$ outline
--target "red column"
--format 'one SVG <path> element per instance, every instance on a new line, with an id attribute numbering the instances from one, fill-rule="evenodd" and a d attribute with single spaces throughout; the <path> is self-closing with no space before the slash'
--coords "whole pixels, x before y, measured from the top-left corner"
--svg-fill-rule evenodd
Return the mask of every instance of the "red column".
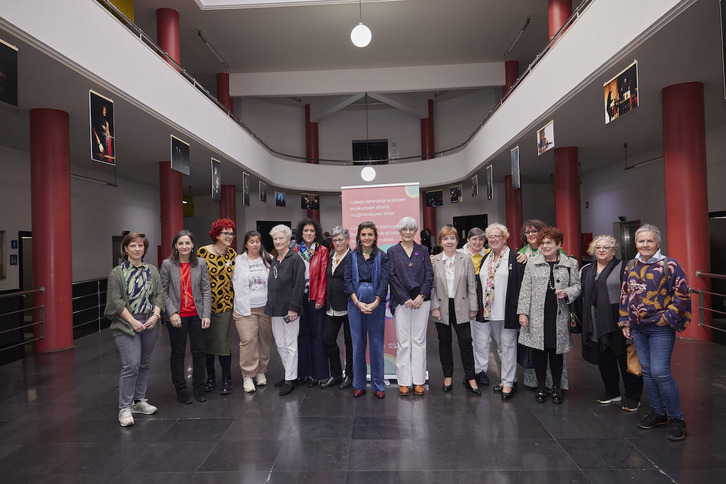
<path id="1" fill-rule="evenodd" d="M 506 225 L 510 233 L 508 244 L 511 248 L 520 248 L 521 242 L 519 238 L 520 230 L 523 224 L 522 199 L 522 191 L 521 187 L 516 190 L 512 188 L 512 175 L 505 175 L 505 196 L 506 218 Z"/>
<path id="2" fill-rule="evenodd" d="M 162 260 L 170 255 L 172 250 L 172 241 L 177 232 L 184 228 L 183 217 L 183 199 L 182 176 L 180 172 L 171 169 L 171 164 L 168 160 L 159 163 L 160 183 L 160 198 L 161 202 L 160 206 L 161 234 L 162 242 L 159 251 L 159 265 Z"/>
<path id="3" fill-rule="evenodd" d="M 175 10 L 167 8 L 162 8 L 157 10 L 157 43 L 176 63 L 180 65 L 180 52 L 179 29 L 179 13 Z"/>
<path id="4" fill-rule="evenodd" d="M 555 160 L 555 189 L 556 225 L 564 234 L 563 248 L 568 255 L 573 255 L 580 263 L 581 253 L 579 183 L 578 151 L 577 147 L 555 148 L 554 154 Z"/>
<path id="5" fill-rule="evenodd" d="M 435 150 L 434 137 L 434 113 L 433 100 L 428 99 L 428 117 L 421 119 L 421 140 L 422 160 L 433 158 Z M 428 207 L 424 206 L 423 211 L 423 228 L 427 228 L 431 230 L 432 234 L 436 237 L 438 233 L 436 223 L 436 214 L 435 207 Z"/>
<path id="6" fill-rule="evenodd" d="M 704 85 L 700 82 L 689 82 L 670 86 L 662 89 L 662 110 L 665 186 L 665 207 L 667 231 L 667 255 L 677 260 L 684 268 L 689 285 L 695 289 L 710 291 L 709 281 L 696 276 L 696 270 L 710 271 L 710 261 L 707 178 L 704 102 Z M 692 322 L 682 336 L 697 339 L 712 340 L 712 332 L 707 328 L 699 327 L 697 295 L 693 294 Z M 710 307 L 710 298 L 706 305 Z"/>
<path id="7" fill-rule="evenodd" d="M 549 38 L 552 39 L 555 35 L 565 24 L 572 14 L 572 0 L 548 0 L 549 33 Z"/>
<path id="8" fill-rule="evenodd" d="M 319 159 L 318 128 L 318 123 L 310 121 L 310 104 L 305 104 L 305 121 L 306 143 L 306 163 L 319 164 Z M 307 217 L 320 221 L 320 213 L 319 209 L 307 209 Z"/>
<path id="9" fill-rule="evenodd" d="M 512 60 L 505 62 L 505 84 L 503 88 L 502 96 L 506 97 L 510 89 L 516 82 L 519 76 L 519 65 L 518 61 Z"/>
<path id="10" fill-rule="evenodd" d="M 229 92 L 229 73 L 218 73 L 216 78 L 217 80 L 217 98 L 219 102 L 229 110 L 231 114 L 234 114 L 233 100 Z"/>
<path id="11" fill-rule="evenodd" d="M 63 350 L 73 347 L 72 270 L 70 180 L 69 116 L 67 112 L 51 109 L 30 109 L 30 133 L 42 134 L 31 137 L 30 155 L 31 171 L 31 212 L 33 244 L 33 287 L 45 287 L 45 293 L 36 297 L 36 305 L 44 305 L 44 338 L 34 343 L 36 353 Z M 36 337 L 40 335 L 40 330 L 36 325 L 34 329 Z"/>
<path id="12" fill-rule="evenodd" d="M 233 221 L 237 224 L 236 213 L 236 195 L 235 186 L 223 184 L 221 187 L 220 197 L 221 195 L 220 204 L 220 218 L 225 218 Z M 237 251 L 237 245 L 238 237 L 235 237 L 231 246 Z"/>

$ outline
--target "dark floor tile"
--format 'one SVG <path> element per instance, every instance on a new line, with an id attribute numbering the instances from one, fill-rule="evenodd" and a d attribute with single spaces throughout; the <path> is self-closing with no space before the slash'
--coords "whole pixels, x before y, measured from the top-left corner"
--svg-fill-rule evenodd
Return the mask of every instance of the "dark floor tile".
<path id="1" fill-rule="evenodd" d="M 412 422 L 406 419 L 402 423 L 399 419 L 392 417 L 355 417 L 353 421 L 352 439 L 387 440 L 385 439 L 413 439 L 415 432 Z"/>
<path id="2" fill-rule="evenodd" d="M 204 461 L 211 453 L 217 443 L 213 442 L 187 441 L 189 442 L 158 442 L 148 444 L 134 465 L 134 470 L 138 472 L 179 472 L 183 473 L 196 472 Z"/>
<path id="3" fill-rule="evenodd" d="M 554 439 L 518 439 L 514 440 L 501 440 L 492 445 L 496 463 L 494 468 L 505 470 L 567 470 L 576 468 L 575 463 Z"/>
<path id="4" fill-rule="evenodd" d="M 557 439 L 568 439 L 587 438 L 593 436 L 601 438 L 617 439 L 621 437 L 616 431 L 601 419 L 592 413 L 578 414 L 574 414 L 566 408 L 548 403 L 542 405 L 548 405 L 539 412 L 533 412 L 534 416 L 551 435 Z"/>
<path id="5" fill-rule="evenodd" d="M 653 464 L 641 453 L 625 440 L 591 438 L 589 439 L 562 439 L 558 441 L 580 469 L 650 469 L 654 468 Z"/>
<path id="6" fill-rule="evenodd" d="M 651 469 L 647 470 L 639 469 L 610 469 L 606 470 L 600 469 L 589 469 L 583 471 L 592 484 L 609 484 L 625 482 L 636 482 L 639 484 L 672 484 L 674 481 L 668 474 L 659 469 Z"/>
<path id="7" fill-rule="evenodd" d="M 253 471 L 231 472 L 200 472 L 194 475 L 194 484 L 233 484 L 244 483 L 257 484 L 261 483 L 270 484 L 288 484 L 302 482 L 308 482 L 316 484 L 346 484 L 346 471 L 330 471 L 320 470 L 318 471 Z"/>
<path id="8" fill-rule="evenodd" d="M 726 474 L 726 467 L 695 468 L 683 467 L 681 468 L 669 466 L 662 469 L 665 474 L 676 482 L 685 484 L 696 483 L 706 484 L 707 483 L 722 483 Z"/>
<path id="9" fill-rule="evenodd" d="M 714 439 L 701 439 L 697 436 L 689 435 L 684 441 L 674 442 L 665 439 L 665 429 L 653 429 L 652 432 L 659 431 L 662 438 L 658 439 L 652 439 L 632 438 L 628 439 L 632 445 L 658 466 L 664 468 L 698 469 L 721 468 L 726 468 L 726 455 L 723 451 L 726 445 L 726 438 Z"/>
<path id="10" fill-rule="evenodd" d="M 186 419 L 177 421 L 165 432 L 159 436 L 158 441 L 163 442 L 175 442 L 198 441 L 217 442 L 233 423 L 235 419 Z"/>
<path id="11" fill-rule="evenodd" d="M 219 442 L 205 459 L 199 468 L 199 472 L 253 472 L 257 471 L 268 472 L 272 469 L 279 452 L 282 446 L 281 442 L 269 440 L 271 441 L 250 441 L 228 442 Z"/>
<path id="12" fill-rule="evenodd" d="M 274 470 L 314 470 L 323 469 L 331 471 L 348 469 L 349 451 L 351 440 L 345 439 L 310 440 L 291 439 L 282 442 L 281 448 L 274 466 Z"/>
<path id="13" fill-rule="evenodd" d="M 133 471 L 119 475 L 115 480 L 111 481 L 114 484 L 136 483 L 145 484 L 192 484 L 194 482 L 194 473 L 190 472 L 137 472 Z"/>

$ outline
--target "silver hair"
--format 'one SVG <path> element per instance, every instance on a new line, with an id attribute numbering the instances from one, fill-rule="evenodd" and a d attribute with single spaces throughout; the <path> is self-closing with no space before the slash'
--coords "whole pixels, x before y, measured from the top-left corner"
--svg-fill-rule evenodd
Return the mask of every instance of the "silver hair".
<path id="1" fill-rule="evenodd" d="M 419 227 L 418 222 L 412 217 L 404 217 L 397 223 L 397 228 L 399 232 L 404 229 L 408 228 L 417 231 Z"/>
<path id="2" fill-rule="evenodd" d="M 500 230 L 504 239 L 508 239 L 510 235 L 510 234 L 506 226 L 502 224 L 498 223 L 491 223 L 485 230 L 485 235 L 488 237 L 490 233 L 494 230 Z"/>
<path id="3" fill-rule="evenodd" d="M 634 236 L 637 241 L 638 234 L 642 232 L 652 232 L 654 235 L 656 240 L 660 245 L 661 241 L 661 233 L 659 229 L 655 225 L 649 224 L 645 224 L 637 229 Z"/>
<path id="4" fill-rule="evenodd" d="M 469 230 L 467 235 L 467 239 L 469 239 L 475 236 L 481 238 L 485 237 L 485 233 L 482 229 L 478 227 L 474 227 Z"/>
<path id="5" fill-rule="evenodd" d="M 349 240 L 349 233 L 348 229 L 340 225 L 338 225 L 333 228 L 331 232 L 331 238 L 333 238 L 337 236 L 342 234 L 346 240 Z"/>
<path id="6" fill-rule="evenodd" d="M 274 234 L 278 232 L 282 232 L 288 240 L 288 241 L 291 240 L 292 234 L 292 230 L 287 226 L 283 224 L 280 224 L 273 227 L 270 232 L 270 236 L 274 237 Z"/>
<path id="7" fill-rule="evenodd" d="M 617 250 L 618 244 L 615 238 L 612 235 L 602 234 L 594 237 L 589 246 L 587 252 L 590 256 L 595 255 L 595 246 L 599 240 L 605 240 L 611 246 L 612 250 Z"/>

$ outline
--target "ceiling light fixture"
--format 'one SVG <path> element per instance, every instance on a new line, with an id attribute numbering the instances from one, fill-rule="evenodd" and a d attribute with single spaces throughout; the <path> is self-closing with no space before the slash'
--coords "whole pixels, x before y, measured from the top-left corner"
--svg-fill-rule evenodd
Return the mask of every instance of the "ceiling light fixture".
<path id="1" fill-rule="evenodd" d="M 370 42 L 372 38 L 372 34 L 370 30 L 367 26 L 363 24 L 362 19 L 362 0 L 359 0 L 359 24 L 353 28 L 350 35 L 352 43 L 356 46 L 360 48 L 366 47 Z"/>
<path id="2" fill-rule="evenodd" d="M 375 169 L 371 166 L 365 166 L 361 171 L 361 177 L 364 181 L 369 182 L 373 181 L 376 177 L 376 173 Z"/>

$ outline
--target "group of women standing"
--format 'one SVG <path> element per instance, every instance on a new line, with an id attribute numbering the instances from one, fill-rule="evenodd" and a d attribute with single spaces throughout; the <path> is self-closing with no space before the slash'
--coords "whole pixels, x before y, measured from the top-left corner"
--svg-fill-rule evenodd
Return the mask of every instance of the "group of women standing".
<path id="1" fill-rule="evenodd" d="M 538 402 L 563 402 L 564 355 L 573 347 L 570 320 L 573 310 L 582 322 L 583 356 L 599 367 L 606 391 L 596 401 L 604 405 L 620 401 L 624 411 L 637 411 L 644 385 L 649 396 L 652 410 L 637 426 L 647 429 L 668 423 L 668 439 L 681 441 L 686 434 L 677 387 L 670 373 L 670 356 L 677 331 L 682 331 L 690 319 L 690 295 L 682 267 L 660 254 L 660 231 L 650 224 L 636 231 L 637 258 L 627 264 L 615 258 L 616 240 L 608 234 L 595 237 L 588 251 L 595 260 L 578 271 L 578 262 L 564 253 L 562 231 L 536 220 L 527 221 L 521 232 L 527 243 L 519 253 L 508 247 L 509 230 L 497 223 L 470 231 L 466 247 L 459 251 L 457 229 L 447 225 L 438 233 L 439 255 L 431 256 L 428 248 L 413 241 L 419 224 L 409 216 L 397 224 L 402 240 L 385 252 L 379 249 L 376 224 L 365 221 L 358 226 L 355 250 L 350 250 L 348 230 L 341 226 L 333 228 L 331 250 L 323 246 L 320 223 L 306 218 L 297 226 L 302 242 L 291 250 L 292 230 L 281 224 L 270 230 L 276 254 L 272 257 L 264 250 L 259 232 L 246 232 L 243 253 L 238 256 L 231 246 L 235 236 L 235 223 L 224 218 L 215 222 L 210 231 L 211 244 L 197 249 L 193 234 L 183 229 L 174 237 L 171 256 L 163 261 L 160 273 L 142 260 L 149 244 L 143 234 L 129 233 L 122 242 L 123 261 L 109 276 L 106 313 L 123 363 L 119 387 L 119 421 L 122 426 L 133 425 L 133 413 L 153 414 L 158 410 L 146 400 L 148 364 L 157 336 L 156 324 L 164 311 L 170 338 L 172 380 L 179 402 L 191 403 L 184 372 L 184 357 L 188 335 L 193 360 L 192 393 L 199 403 L 216 387 L 215 360 L 219 360 L 222 371 L 222 395 L 232 392 L 229 327 L 233 319 L 240 337 L 240 364 L 245 393 L 265 385 L 273 335 L 284 367 L 284 377 L 275 384 L 281 396 L 291 393 L 296 385 L 353 388 L 353 397 L 365 395 L 368 354 L 372 389 L 377 398 L 385 398 L 383 345 L 386 299 L 390 285 L 389 307 L 394 318 L 397 346 L 396 373 L 400 395 L 425 395 L 427 327 L 430 318 L 437 327 L 444 393 L 453 391 L 452 335 L 456 333 L 464 370 L 463 384 L 472 394 L 481 395 L 480 384 L 489 385 L 486 366 L 490 338 L 497 342 L 501 379 L 494 389 L 506 401 L 516 393 L 517 348 L 530 354 Z M 633 339 L 642 371 L 642 379 L 628 370 L 629 341 Z M 346 349 L 345 379 L 336 340 L 343 326 Z M 618 389 L 621 376 L 625 386 L 625 400 Z"/>

